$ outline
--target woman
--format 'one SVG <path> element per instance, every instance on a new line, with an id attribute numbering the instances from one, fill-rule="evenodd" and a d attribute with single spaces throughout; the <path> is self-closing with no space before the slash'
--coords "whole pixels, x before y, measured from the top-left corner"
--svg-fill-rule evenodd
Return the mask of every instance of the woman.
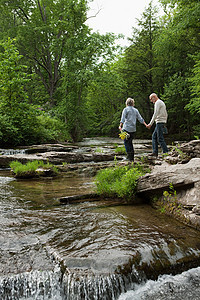
<path id="1" fill-rule="evenodd" d="M 126 108 L 123 109 L 120 123 L 119 130 L 127 132 L 128 134 L 124 140 L 125 150 L 126 148 L 127 156 L 128 160 L 133 161 L 134 161 L 134 150 L 132 141 L 134 136 L 134 134 L 136 131 L 136 125 L 137 119 L 142 125 L 143 123 L 146 127 L 147 125 L 144 120 L 141 116 L 139 112 L 134 106 L 134 99 L 130 98 L 129 97 L 126 101 Z"/>

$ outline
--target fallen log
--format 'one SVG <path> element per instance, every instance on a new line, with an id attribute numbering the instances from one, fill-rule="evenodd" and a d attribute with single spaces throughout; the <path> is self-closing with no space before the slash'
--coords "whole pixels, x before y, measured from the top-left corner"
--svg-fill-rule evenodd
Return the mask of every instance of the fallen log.
<path id="1" fill-rule="evenodd" d="M 101 195 L 100 195 L 96 193 L 89 193 L 87 194 L 75 195 L 63 197 L 59 199 L 59 200 L 61 204 L 65 204 L 78 203 L 83 201 L 81 200 L 94 201 L 98 199 L 100 199 Z"/>
<path id="2" fill-rule="evenodd" d="M 141 203 L 144 202 L 138 197 L 134 197 L 132 200 L 128 201 L 124 198 L 121 198 L 116 195 L 108 196 L 102 195 L 95 193 L 87 193 L 89 194 L 84 194 L 68 196 L 64 197 L 58 199 L 61 205 L 73 204 L 78 203 L 84 202 L 85 199 L 87 202 L 102 201 L 104 202 L 104 206 L 126 205 L 129 205 Z"/>

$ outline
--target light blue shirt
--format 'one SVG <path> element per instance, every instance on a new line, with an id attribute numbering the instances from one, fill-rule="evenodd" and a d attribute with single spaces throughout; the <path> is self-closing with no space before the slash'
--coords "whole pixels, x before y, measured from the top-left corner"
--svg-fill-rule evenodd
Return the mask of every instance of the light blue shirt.
<path id="1" fill-rule="evenodd" d="M 130 132 L 135 132 L 136 130 L 136 124 L 137 120 L 141 123 L 143 124 L 144 123 L 144 119 L 141 116 L 139 112 L 135 107 L 131 106 L 127 106 L 127 107 L 123 109 L 121 119 L 121 121 L 119 122 L 123 123 L 123 127 L 122 129 L 127 131 Z"/>

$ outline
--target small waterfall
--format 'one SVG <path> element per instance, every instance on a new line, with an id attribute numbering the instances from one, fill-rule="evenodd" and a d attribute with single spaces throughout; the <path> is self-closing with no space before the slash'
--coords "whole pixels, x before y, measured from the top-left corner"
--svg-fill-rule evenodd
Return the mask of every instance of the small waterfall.
<path id="1" fill-rule="evenodd" d="M 118 274 L 104 275 L 92 275 L 66 272 L 62 277 L 60 269 L 58 266 L 54 271 L 33 271 L 20 274 L 9 277 L 0 278 L 0 299 L 13 300 L 13 299 L 44 300 L 50 299 L 53 300 L 98 300 L 102 299 L 107 300 L 117 300 L 121 293 L 125 293 L 132 288 L 137 283 L 138 285 L 141 281 L 137 274 L 133 274 L 126 276 Z"/>
<path id="2" fill-rule="evenodd" d="M 126 275 L 120 274 L 96 275 L 89 274 L 85 275 L 84 274 L 80 275 L 68 272 L 64 274 L 62 283 L 63 287 L 64 297 L 63 299 L 72 300 L 98 300 L 102 299 L 107 300 L 117 300 L 121 293 L 125 293 L 126 291 L 131 289 L 136 284 L 143 282 L 141 275 L 136 271 L 135 271 L 130 274 Z"/>
<path id="3" fill-rule="evenodd" d="M 200 267 L 189 270 L 175 276 L 169 275 L 165 275 L 159 276 L 157 280 L 143 280 L 140 278 L 135 282 L 137 274 L 133 274 L 127 277 L 119 274 L 114 274 L 105 276 L 101 275 L 97 276 L 87 275 L 81 275 L 70 273 L 66 274 L 62 277 L 59 266 L 57 266 L 54 271 L 33 271 L 8 277 L 0 278 L 0 299 L 5 300 L 59 300 L 144 300 L 180 300 L 185 299 L 190 300 L 198 300 L 200 291 Z"/>
<path id="4" fill-rule="evenodd" d="M 27 299 L 31 300 L 35 299 L 39 300 L 52 299 L 63 299 L 61 295 L 60 285 L 60 281 L 61 275 L 60 271 L 58 268 L 53 271 L 33 271 L 20 274 L 10 277 L 6 277 L 0 278 L 0 299 L 12 300 L 23 299 Z"/>

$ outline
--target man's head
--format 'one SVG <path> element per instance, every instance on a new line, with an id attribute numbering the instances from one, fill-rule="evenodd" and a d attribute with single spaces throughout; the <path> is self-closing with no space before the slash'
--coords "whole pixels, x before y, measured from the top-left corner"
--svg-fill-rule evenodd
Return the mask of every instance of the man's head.
<path id="1" fill-rule="evenodd" d="M 157 94 L 153 93 L 149 96 L 150 101 L 153 103 L 155 103 L 158 99 L 158 98 Z"/>
<path id="2" fill-rule="evenodd" d="M 134 103 L 134 99 L 130 98 L 129 97 L 126 101 L 126 106 L 134 106 L 135 102 Z"/>

